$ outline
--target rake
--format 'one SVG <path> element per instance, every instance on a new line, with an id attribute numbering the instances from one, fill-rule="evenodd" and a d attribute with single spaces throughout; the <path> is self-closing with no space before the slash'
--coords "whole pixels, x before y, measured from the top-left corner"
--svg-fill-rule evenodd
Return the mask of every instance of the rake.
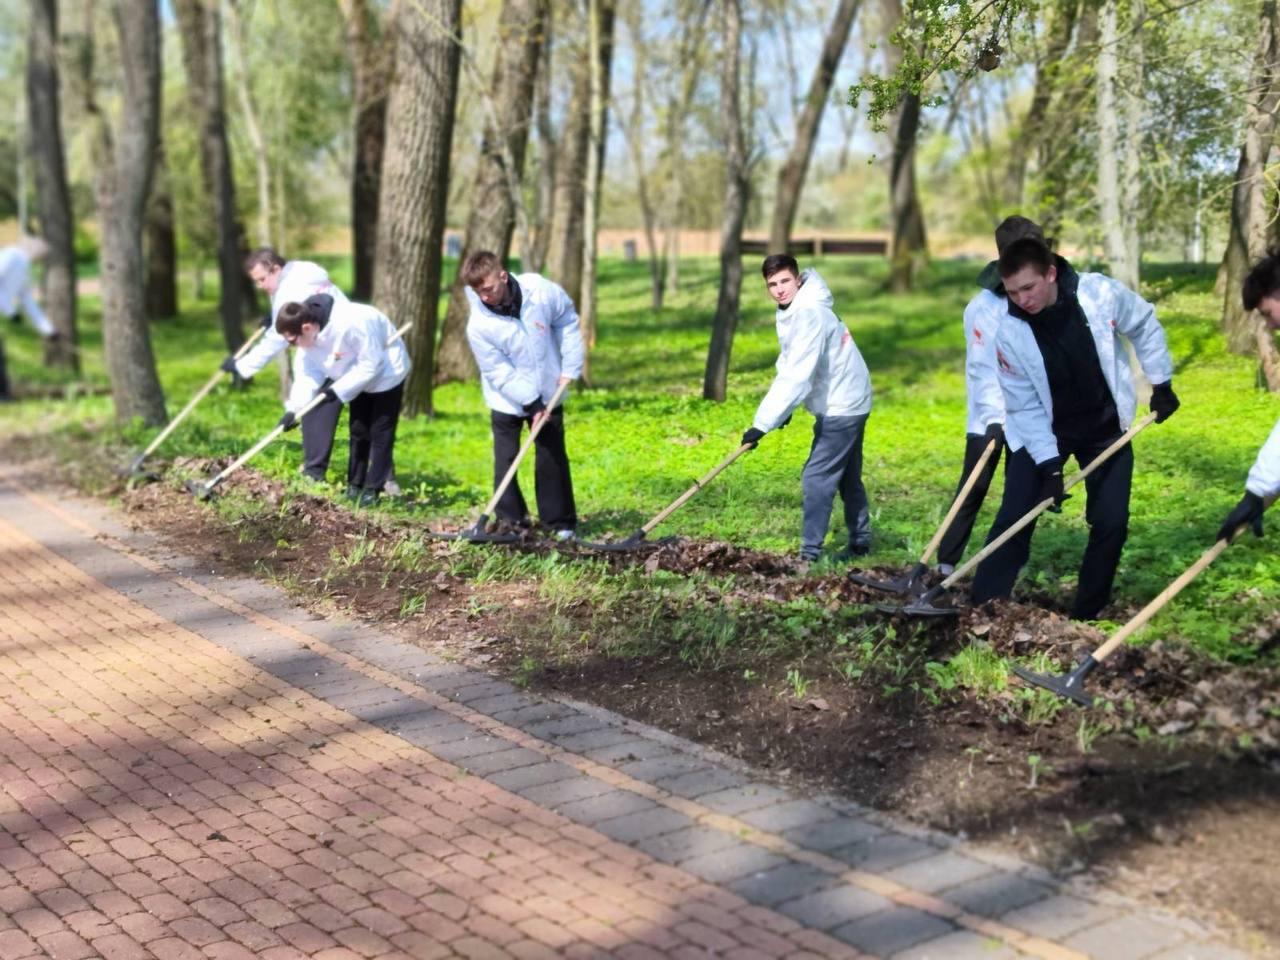
<path id="1" fill-rule="evenodd" d="M 460 540 L 473 543 L 512 543 L 521 539 L 520 533 L 488 532 L 486 527 L 497 505 L 516 476 L 519 466 L 570 385 L 570 381 L 565 381 L 558 386 L 546 408 L 546 414 L 533 424 L 527 438 L 476 521 L 473 525 L 455 532 L 426 532 L 429 538 L 443 540 Z"/>
<path id="2" fill-rule="evenodd" d="M 141 453 L 126 466 L 119 469 L 118 474 L 130 480 L 157 479 L 155 475 L 141 469 L 142 465 L 174 431 L 177 427 L 214 388 L 224 376 L 224 372 L 220 368 L 210 378 Z M 233 358 L 238 360 L 247 353 L 250 348 L 265 331 L 265 327 L 259 326 L 238 350 L 233 354 Z"/>
<path id="3" fill-rule="evenodd" d="M 614 552 L 625 552 L 638 550 L 653 544 L 645 540 L 651 532 L 744 453 L 753 448 L 752 444 L 743 444 L 727 456 L 713 468 L 701 477 L 693 481 L 691 486 L 649 521 L 622 541 L 608 543 L 582 542 L 579 546 L 591 549 Z"/>
<path id="4" fill-rule="evenodd" d="M 929 568 L 929 562 L 982 473 L 987 463 L 998 448 L 1000 441 L 992 439 L 969 474 L 938 529 L 927 545 L 920 559 L 908 573 L 892 580 L 883 581 L 856 571 L 849 574 L 849 579 L 864 586 L 881 591 L 902 595 L 923 593 L 921 579 Z"/>
<path id="5" fill-rule="evenodd" d="M 1221 554 L 1248 525 L 1242 523 L 1230 537 L 1219 540 L 1185 571 L 1114 634 L 1078 664 L 1070 673 L 1063 675 L 1038 674 L 1020 665 L 1014 665 L 1013 671 L 1026 682 L 1041 687 L 1084 706 L 1091 706 L 1094 700 L 1084 689 L 1085 680 L 1094 669 L 1166 605 Z M 1276 497 L 1267 499 L 1267 506 L 1274 502 Z"/>
<path id="6" fill-rule="evenodd" d="M 285 431 L 284 426 L 278 425 L 234 462 L 207 481 L 188 480 L 185 485 L 187 490 L 201 500 L 207 500 L 219 484 L 269 445 Z M 313 397 L 296 415 L 295 421 L 300 422 L 304 416 L 325 400 L 322 392 Z M 413 320 L 402 325 L 388 340 L 385 346 L 389 347 L 412 328 Z"/>
<path id="7" fill-rule="evenodd" d="M 933 602 L 968 572 L 993 553 L 1054 504 L 1053 498 L 1046 498 L 937 585 L 907 605 L 877 604 L 878 609 L 891 613 L 901 613 L 911 616 L 943 617 L 957 615 L 958 607 L 936 607 Z M 1117 452 L 1131 442 L 1141 431 L 1154 422 L 1156 414 L 1151 413 L 1135 423 L 1120 437 L 1109 446 L 1083 469 L 1064 484 L 1064 493 L 1085 479 Z"/>

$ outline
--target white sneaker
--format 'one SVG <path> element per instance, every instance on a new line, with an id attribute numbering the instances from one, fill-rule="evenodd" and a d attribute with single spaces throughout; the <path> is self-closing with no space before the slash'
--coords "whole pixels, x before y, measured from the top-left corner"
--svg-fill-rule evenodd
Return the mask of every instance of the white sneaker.
<path id="1" fill-rule="evenodd" d="M 394 479 L 388 479 L 385 483 L 382 491 L 384 495 L 393 497 L 400 496 L 402 492 L 400 486 L 396 483 Z"/>
<path id="2" fill-rule="evenodd" d="M 947 563 L 940 563 L 937 567 L 938 573 L 945 577 L 947 577 L 953 574 L 955 570 L 955 566 Z"/>
<path id="3" fill-rule="evenodd" d="M 560 542 L 568 542 L 576 539 L 576 534 L 574 530 L 570 529 L 562 529 L 555 531 L 554 535 L 555 539 Z"/>

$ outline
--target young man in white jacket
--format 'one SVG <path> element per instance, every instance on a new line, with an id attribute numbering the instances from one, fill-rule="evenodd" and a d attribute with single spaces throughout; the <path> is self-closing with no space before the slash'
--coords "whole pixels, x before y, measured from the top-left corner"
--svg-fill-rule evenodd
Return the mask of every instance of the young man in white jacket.
<path id="1" fill-rule="evenodd" d="M 491 412 L 495 488 L 517 455 L 523 426 L 547 419 L 535 441 L 535 493 L 540 521 L 560 539 L 572 539 L 578 520 L 565 441 L 563 405 L 548 411 L 547 406 L 559 386 L 581 376 L 584 356 L 579 320 L 574 304 L 562 287 L 536 274 L 509 275 L 494 252 L 478 251 L 469 255 L 460 269 L 470 307 L 467 336 L 479 368 L 484 399 Z M 528 507 L 515 479 L 494 508 L 498 521 L 516 525 L 527 523 Z"/>
<path id="2" fill-rule="evenodd" d="M 1279 419 L 1261 449 L 1246 479 L 1244 495 L 1238 503 L 1227 515 L 1218 532 L 1216 539 L 1230 539 L 1241 524 L 1249 524 L 1257 537 L 1262 535 L 1262 517 L 1268 498 L 1280 495 L 1280 421 Z M 1271 331 L 1280 330 L 1280 250 L 1273 250 L 1250 270 L 1243 285 L 1243 304 L 1247 310 L 1259 310 Z"/>
<path id="3" fill-rule="evenodd" d="M 332 281 L 324 268 L 310 261 L 287 261 L 272 249 L 265 247 L 250 253 L 243 266 L 256 286 L 270 297 L 271 308 L 264 320 L 265 333 L 249 352 L 238 360 L 229 355 L 221 364 L 221 369 L 245 379 L 252 377 L 266 367 L 288 344 L 275 327 L 279 313 L 284 304 L 304 302 L 311 295 L 322 294 L 332 297 L 335 303 L 347 303 L 347 298 Z M 308 414 L 302 424 L 304 459 L 301 472 L 313 481 L 324 482 L 330 461 L 335 431 L 342 409 L 342 403 L 327 402 Z"/>
<path id="4" fill-rule="evenodd" d="M 277 332 L 290 344 L 298 347 L 294 381 L 280 425 L 289 430 L 298 423 L 296 414 L 318 394 L 325 395 L 326 404 L 349 405 L 350 451 L 347 478 L 347 495 L 364 506 L 377 501 L 390 474 L 396 429 L 402 402 L 403 384 L 410 370 L 409 355 L 402 338 L 394 338 L 396 329 L 389 319 L 374 307 L 318 294 L 301 303 L 292 302 L 282 305 L 276 321 Z M 314 413 L 314 409 L 301 420 L 304 425 Z"/>
<path id="5" fill-rule="evenodd" d="M 1009 448 L 1004 495 L 988 543 L 1044 499 L 1063 500 L 1063 464 L 1072 455 L 1083 469 L 1134 422 L 1136 406 L 1135 387 L 1121 336 L 1131 341 L 1143 371 L 1152 383 L 1151 409 L 1163 423 L 1180 405 L 1172 389 L 1172 361 L 1153 306 L 1117 281 L 1098 273 L 1080 274 L 1035 238 L 1025 238 L 1007 246 L 998 262 L 1008 305 L 997 336 L 997 366 L 1006 409 L 1005 434 Z M 1080 566 L 1078 591 L 1070 614 L 1075 620 L 1095 619 L 1110 599 L 1115 573 L 1127 534 L 1134 457 L 1131 445 L 1117 452 L 1086 480 L 1088 543 Z M 974 603 L 1009 597 L 1018 573 L 1028 558 L 1034 522 L 979 565 L 971 591 Z"/>
<path id="6" fill-rule="evenodd" d="M 824 281 L 813 268 L 801 273 L 795 259 L 783 253 L 765 258 L 761 269 L 768 293 L 777 305 L 776 328 L 781 350 L 773 383 L 758 407 L 751 427 L 743 433 L 742 442 L 755 447 L 765 434 L 788 423 L 795 409 L 802 404 L 816 417 L 812 445 L 802 473 L 803 514 L 800 556 L 803 563 L 819 559 L 830 523 L 832 507 L 837 490 L 843 498 L 849 557 L 870 552 L 871 540 L 867 494 L 861 478 L 863 438 L 873 399 L 868 370 L 846 326 L 833 311 L 833 297 Z"/>
<path id="7" fill-rule="evenodd" d="M 48 248 L 44 241 L 35 237 L 24 237 L 15 245 L 0 249 L 0 315 L 16 317 L 21 308 L 40 335 L 51 341 L 58 339 L 58 333 L 34 298 L 31 281 L 31 266 L 45 256 Z M 8 400 L 10 396 L 3 343 L 0 339 L 0 400 Z"/>
<path id="8" fill-rule="evenodd" d="M 1005 419 L 1004 399 L 997 374 L 996 341 L 1002 318 L 1007 312 L 999 271 L 997 261 L 991 261 L 978 276 L 978 283 L 982 290 L 970 300 L 964 311 L 963 324 L 966 347 L 965 377 L 967 402 L 966 441 L 961 475 L 957 487 L 957 496 L 992 439 L 998 445 L 945 533 L 938 547 L 938 569 L 941 574 L 950 576 L 961 559 L 1005 448 L 1003 424 Z M 995 230 L 997 255 L 1013 242 L 1030 236 L 1044 243 L 1042 229 L 1030 219 L 1015 215 L 1005 219 Z"/>

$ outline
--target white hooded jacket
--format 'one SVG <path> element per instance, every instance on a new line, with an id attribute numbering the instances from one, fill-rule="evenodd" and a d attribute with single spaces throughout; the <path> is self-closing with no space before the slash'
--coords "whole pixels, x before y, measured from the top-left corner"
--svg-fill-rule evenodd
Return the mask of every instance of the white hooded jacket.
<path id="1" fill-rule="evenodd" d="M 525 406 L 539 400 L 548 403 L 556 391 L 561 375 L 575 380 L 582 374 L 584 354 L 578 315 L 571 299 L 561 287 L 537 274 L 529 273 L 515 276 L 522 298 L 519 318 L 494 313 L 469 286 L 465 290 L 471 309 L 466 334 L 480 371 L 483 397 L 490 410 L 518 416 L 524 415 Z"/>
<path id="2" fill-rule="evenodd" d="M 312 347 L 298 348 L 294 366 L 294 381 L 285 409 L 296 413 L 314 398 L 327 378 L 339 400 L 346 404 L 361 393 L 381 393 L 392 389 L 404 381 L 410 370 L 410 359 L 402 337 L 388 346 L 397 329 L 386 316 L 370 305 L 354 303 L 345 300 L 334 302 L 327 324 L 319 332 Z"/>
<path id="3" fill-rule="evenodd" d="M 1269 437 L 1262 447 L 1246 481 L 1246 490 L 1264 498 L 1280 493 L 1280 422 L 1278 420 Z"/>
<path id="4" fill-rule="evenodd" d="M 289 345 L 275 329 L 275 323 L 280 307 L 291 302 L 301 303 L 314 294 L 323 294 L 333 297 L 335 304 L 348 302 L 346 296 L 331 280 L 323 267 L 308 261 L 290 261 L 283 267 L 278 285 L 271 299 L 271 325 L 251 350 L 235 363 L 238 375 L 246 379 L 258 373 L 278 354 Z"/>
<path id="5" fill-rule="evenodd" d="M 1171 381 L 1173 368 L 1163 329 L 1155 316 L 1154 307 L 1118 281 L 1099 273 L 1081 273 L 1076 294 L 1094 339 L 1102 372 L 1113 398 L 1122 430 L 1127 430 L 1133 421 L 1136 409 L 1136 394 L 1127 354 L 1120 338 L 1121 334 L 1132 343 L 1144 373 L 1154 385 Z M 1002 319 L 997 337 L 997 365 L 1006 408 L 1005 437 L 1012 451 L 1024 448 L 1038 465 L 1060 455 L 1053 429 L 1053 409 L 1049 383 L 1042 356 L 1029 323 L 1010 314 Z"/>
<path id="6" fill-rule="evenodd" d="M 781 350 L 776 365 L 777 374 L 755 413 L 753 427 L 766 433 L 778 427 L 802 402 L 814 416 L 844 417 L 870 414 L 872 393 L 868 369 L 845 325 L 833 311 L 833 296 L 817 270 L 810 268 L 801 272 L 801 285 L 790 305 L 776 311 L 776 328 Z"/>
<path id="7" fill-rule="evenodd" d="M 8 247 L 0 250 L 0 315 L 7 317 L 15 314 L 20 306 L 35 328 L 41 335 L 47 337 L 54 334 L 54 328 L 34 298 L 31 286 L 30 273 L 32 262 L 27 253 L 19 247 Z"/>
<path id="8" fill-rule="evenodd" d="M 1005 420 L 1005 403 L 997 372 L 996 341 L 1003 317 L 1008 316 L 1006 299 L 984 288 L 966 306 L 963 319 L 966 348 L 965 370 L 967 406 L 966 434 L 983 434 L 989 425 L 994 423 L 1003 424 Z"/>

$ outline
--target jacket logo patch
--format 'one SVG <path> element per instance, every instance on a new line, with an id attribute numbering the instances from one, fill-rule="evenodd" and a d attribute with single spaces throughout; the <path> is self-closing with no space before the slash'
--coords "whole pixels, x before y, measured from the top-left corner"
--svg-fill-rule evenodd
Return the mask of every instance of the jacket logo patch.
<path id="1" fill-rule="evenodd" d="M 851 333 L 846 329 L 842 335 L 841 343 L 841 347 L 848 345 L 852 340 Z"/>
<path id="2" fill-rule="evenodd" d="M 979 328 L 975 327 L 973 331 L 974 339 L 977 344 L 981 345 L 983 338 L 982 332 Z"/>
<path id="3" fill-rule="evenodd" d="M 1011 375 L 1016 375 L 1016 372 L 1003 353 L 1003 352 L 997 349 L 997 362 L 1000 369 L 1004 372 Z"/>
<path id="4" fill-rule="evenodd" d="M 545 334 L 547 330 L 546 326 L 542 322 L 534 320 L 533 322 L 539 333 Z"/>

